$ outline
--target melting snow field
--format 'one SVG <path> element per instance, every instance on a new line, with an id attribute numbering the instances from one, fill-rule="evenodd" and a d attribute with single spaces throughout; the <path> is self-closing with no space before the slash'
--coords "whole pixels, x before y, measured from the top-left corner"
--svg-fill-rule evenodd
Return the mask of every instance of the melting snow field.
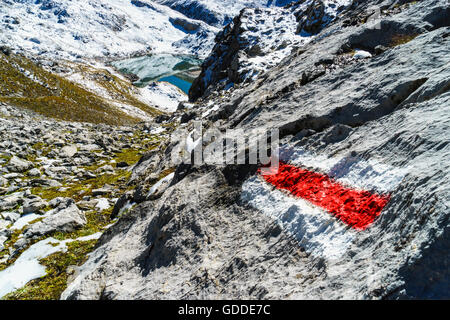
<path id="1" fill-rule="evenodd" d="M 48 238 L 33 245 L 19 256 L 13 265 L 0 272 L 0 298 L 26 285 L 30 281 L 46 275 L 46 268 L 39 263 L 39 260 L 57 252 L 66 252 L 67 248 L 66 244 L 73 241 L 88 241 L 98 239 L 101 235 L 101 233 L 97 233 L 92 235 L 76 239 L 72 239 L 61 241 L 59 241 L 53 238 Z"/>

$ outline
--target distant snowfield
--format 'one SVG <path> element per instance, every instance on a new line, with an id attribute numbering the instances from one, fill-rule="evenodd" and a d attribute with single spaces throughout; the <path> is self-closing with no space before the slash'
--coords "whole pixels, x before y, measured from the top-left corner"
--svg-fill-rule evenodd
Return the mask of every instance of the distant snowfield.
<path id="1" fill-rule="evenodd" d="M 202 20 L 210 24 L 218 26 L 222 26 L 232 20 L 234 16 L 238 15 L 241 9 L 246 8 L 281 7 L 297 0 L 237 0 L 220 0 L 216 1 L 212 0 L 156 0 L 154 1 L 166 5 L 183 13 L 190 18 Z"/>
<path id="2" fill-rule="evenodd" d="M 151 1 L 109 0 L 83 1 L 53 0 L 49 1 L 19 0 L 3 0 L 0 10 L 0 43 L 22 51 L 57 58 L 80 59 L 98 57 L 125 56 L 141 51 L 164 52 L 194 54 L 201 56 L 208 54 L 213 44 L 214 33 L 219 30 L 202 22 L 188 19 L 176 11 Z M 203 36 L 199 37 L 172 23 L 176 18 L 188 21 L 198 26 Z M 200 46 L 193 48 L 192 41 L 201 42 Z M 188 38 L 194 38 L 191 42 Z"/>
<path id="3" fill-rule="evenodd" d="M 329 260 L 341 258 L 348 250 L 358 232 L 365 232 L 351 229 L 322 208 L 315 205 L 308 201 L 295 197 L 288 193 L 274 188 L 258 175 L 250 178 L 243 183 L 241 197 L 242 201 L 275 220 L 285 231 L 292 235 L 307 252 L 315 256 L 323 257 Z M 342 185 L 351 187 L 357 190 L 365 190 L 374 192 L 378 194 L 388 194 L 397 188 L 402 181 L 408 171 L 408 168 L 396 168 L 376 160 L 366 160 L 355 157 L 329 157 L 323 154 L 315 154 L 300 148 L 293 149 L 281 148 L 280 153 L 280 159 L 284 162 L 326 174 Z"/>

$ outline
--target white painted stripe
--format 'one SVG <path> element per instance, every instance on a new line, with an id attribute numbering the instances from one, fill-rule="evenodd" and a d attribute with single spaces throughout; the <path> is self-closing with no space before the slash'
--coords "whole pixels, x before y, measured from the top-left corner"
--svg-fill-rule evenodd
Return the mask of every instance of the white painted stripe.
<path id="1" fill-rule="evenodd" d="M 292 149 L 282 148 L 280 151 L 280 160 L 290 164 L 326 174 L 341 183 L 352 188 L 380 193 L 380 194 L 392 192 L 401 182 L 407 173 L 409 168 L 396 168 L 392 166 L 384 164 L 375 159 L 365 160 L 358 157 L 335 158 L 324 155 L 317 155 L 301 148 Z"/>
<path id="2" fill-rule="evenodd" d="M 352 242 L 355 232 L 330 214 L 323 210 L 302 199 L 295 198 L 279 190 L 273 188 L 259 177 L 255 176 L 249 179 L 243 184 L 241 196 L 242 201 L 248 204 L 273 219 L 275 219 L 284 230 L 296 238 L 301 246 L 311 255 L 324 257 L 329 260 L 334 259 L 338 259 L 345 253 Z"/>

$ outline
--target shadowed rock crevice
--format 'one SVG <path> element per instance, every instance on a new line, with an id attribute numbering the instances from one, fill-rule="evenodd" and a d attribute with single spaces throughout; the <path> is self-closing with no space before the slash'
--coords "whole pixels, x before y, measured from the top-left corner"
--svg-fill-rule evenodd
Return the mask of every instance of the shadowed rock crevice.
<path id="1" fill-rule="evenodd" d="M 428 79 L 425 78 L 406 82 L 396 87 L 389 97 L 385 98 L 378 107 L 368 110 L 354 105 L 350 105 L 335 109 L 328 115 L 316 117 L 309 115 L 283 125 L 280 129 L 280 138 L 290 135 L 294 135 L 304 130 L 313 130 L 316 132 L 321 132 L 333 125 L 344 125 L 352 127 L 358 127 L 363 125 L 369 121 L 374 121 L 395 111 L 397 107 L 424 84 Z M 354 115 L 358 115 L 356 118 Z"/>

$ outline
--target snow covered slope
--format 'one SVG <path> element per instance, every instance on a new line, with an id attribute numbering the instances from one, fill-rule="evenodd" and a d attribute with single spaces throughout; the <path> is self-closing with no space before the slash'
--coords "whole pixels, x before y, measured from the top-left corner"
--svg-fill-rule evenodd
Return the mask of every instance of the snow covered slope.
<path id="1" fill-rule="evenodd" d="M 98 0 L 94 1 L 42 0 L 2 0 L 0 7 L 0 45 L 6 45 L 22 52 L 37 54 L 57 58 L 82 58 L 124 56 L 141 52 L 174 52 L 204 55 L 209 53 L 216 29 L 202 22 L 188 19 L 181 14 L 165 6 L 144 0 Z"/>
<path id="2" fill-rule="evenodd" d="M 155 1 L 166 5 L 182 13 L 191 18 L 201 20 L 211 25 L 218 26 L 222 26 L 230 22 L 234 16 L 238 15 L 240 10 L 244 8 L 260 8 L 267 7 L 284 6 L 294 1 L 295 0 L 241 0 L 239 1 L 231 0 L 157 0 Z"/>

